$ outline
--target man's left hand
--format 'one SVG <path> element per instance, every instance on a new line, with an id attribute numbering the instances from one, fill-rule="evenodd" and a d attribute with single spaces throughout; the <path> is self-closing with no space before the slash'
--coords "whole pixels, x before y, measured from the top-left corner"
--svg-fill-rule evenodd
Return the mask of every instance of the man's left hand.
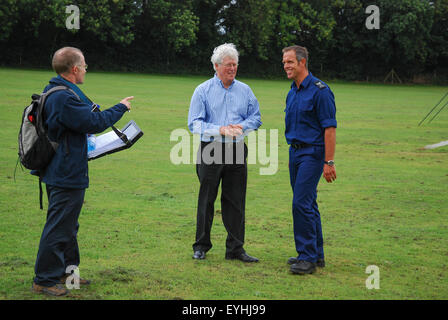
<path id="1" fill-rule="evenodd" d="M 243 133 L 242 129 L 242 125 L 239 124 L 235 125 L 231 124 L 227 126 L 222 126 L 219 131 L 221 135 L 232 137 L 236 137 L 242 135 Z"/>
<path id="2" fill-rule="evenodd" d="M 327 182 L 330 183 L 336 180 L 336 171 L 334 166 L 330 166 L 326 164 L 324 164 L 324 166 L 323 175 Z"/>
<path id="3" fill-rule="evenodd" d="M 243 126 L 240 124 L 235 124 L 237 125 L 231 124 L 228 126 L 233 129 L 236 134 L 237 132 L 237 135 L 242 135 L 243 133 Z"/>

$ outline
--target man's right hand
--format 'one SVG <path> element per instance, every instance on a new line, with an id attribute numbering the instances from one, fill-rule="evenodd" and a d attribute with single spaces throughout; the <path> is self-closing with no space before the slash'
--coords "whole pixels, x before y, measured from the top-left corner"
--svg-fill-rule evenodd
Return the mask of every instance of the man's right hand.
<path id="1" fill-rule="evenodd" d="M 128 109 L 129 111 L 131 108 L 131 104 L 130 100 L 131 100 L 135 97 L 133 96 L 129 96 L 131 97 L 127 97 L 120 101 L 120 103 L 124 104 Z"/>
<path id="2" fill-rule="evenodd" d="M 219 131 L 221 135 L 226 136 L 235 137 L 243 134 L 242 127 L 241 125 L 229 125 L 227 126 L 222 126 Z"/>

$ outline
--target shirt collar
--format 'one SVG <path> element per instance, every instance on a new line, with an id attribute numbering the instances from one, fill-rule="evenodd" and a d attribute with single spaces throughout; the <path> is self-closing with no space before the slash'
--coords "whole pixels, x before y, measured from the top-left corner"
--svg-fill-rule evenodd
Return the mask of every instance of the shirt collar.
<path id="1" fill-rule="evenodd" d="M 64 84 L 73 90 L 78 96 L 82 101 L 88 104 L 93 104 L 93 103 L 81 90 L 77 85 L 65 79 L 60 75 L 59 75 L 55 78 L 57 79 Z"/>
<path id="2" fill-rule="evenodd" d="M 300 85 L 302 87 L 307 88 L 311 82 L 313 76 L 311 72 L 309 72 L 308 76 L 304 79 Z M 291 85 L 291 88 L 295 88 L 297 90 L 300 88 L 297 88 L 295 81 L 293 81 Z"/>
<path id="3" fill-rule="evenodd" d="M 220 80 L 216 73 L 215 72 L 214 77 L 215 81 L 224 89 L 226 89 L 223 84 L 221 78 Z M 234 79 L 231 84 L 227 89 L 233 88 L 232 87 L 234 84 L 236 80 Z"/>

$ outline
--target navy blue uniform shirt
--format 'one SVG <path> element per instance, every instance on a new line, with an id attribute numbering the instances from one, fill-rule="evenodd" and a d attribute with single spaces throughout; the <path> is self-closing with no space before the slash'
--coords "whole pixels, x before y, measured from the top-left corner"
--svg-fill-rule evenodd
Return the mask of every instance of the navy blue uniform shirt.
<path id="1" fill-rule="evenodd" d="M 127 109 L 125 105 L 120 103 L 109 109 L 99 112 L 91 112 L 92 105 L 81 101 L 72 93 L 67 90 L 62 90 L 54 93 L 49 96 L 45 104 L 46 123 L 48 127 L 48 135 L 51 140 L 59 143 L 55 155 L 43 174 L 42 181 L 46 184 L 63 188 L 76 189 L 85 189 L 89 186 L 88 169 L 87 146 L 86 133 L 100 133 L 112 125 L 119 120 Z M 56 77 L 50 80 L 50 84 L 44 89 L 44 93 L 55 86 L 68 85 L 61 79 Z"/>
<path id="2" fill-rule="evenodd" d="M 286 98 L 285 121 L 285 136 L 288 144 L 295 144 L 304 143 L 317 146 L 325 146 L 324 136 L 325 128 L 338 126 L 335 117 L 336 111 L 334 95 L 327 85 L 309 73 L 309 74 L 300 85 L 298 89 L 294 81 Z"/>

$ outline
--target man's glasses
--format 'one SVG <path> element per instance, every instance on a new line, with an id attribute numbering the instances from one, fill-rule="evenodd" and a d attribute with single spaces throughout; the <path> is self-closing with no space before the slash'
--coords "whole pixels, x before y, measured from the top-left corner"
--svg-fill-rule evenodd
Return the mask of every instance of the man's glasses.
<path id="1" fill-rule="evenodd" d="M 222 65 L 226 68 L 233 68 L 231 67 L 235 68 L 238 67 L 238 64 L 233 63 L 229 63 L 229 64 Z"/>

